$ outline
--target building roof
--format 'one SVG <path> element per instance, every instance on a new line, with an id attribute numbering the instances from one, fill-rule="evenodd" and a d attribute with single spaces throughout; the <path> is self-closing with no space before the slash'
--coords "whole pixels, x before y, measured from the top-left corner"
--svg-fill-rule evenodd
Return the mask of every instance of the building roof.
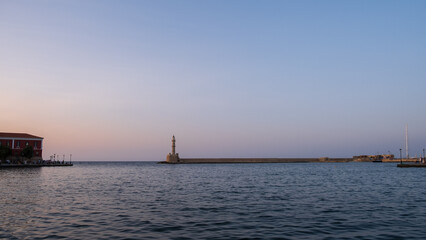
<path id="1" fill-rule="evenodd" d="M 31 138 L 38 139 L 42 139 L 44 138 L 40 137 L 32 135 L 25 133 L 10 133 L 0 132 L 0 138 Z"/>

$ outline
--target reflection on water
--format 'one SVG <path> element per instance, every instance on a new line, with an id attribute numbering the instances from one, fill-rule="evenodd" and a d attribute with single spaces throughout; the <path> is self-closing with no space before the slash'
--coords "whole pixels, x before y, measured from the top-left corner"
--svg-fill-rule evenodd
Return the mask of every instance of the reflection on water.
<path id="1" fill-rule="evenodd" d="M 384 239 L 404 237 L 422 239 L 426 234 L 426 176 L 423 169 L 399 169 L 393 164 L 353 163 L 279 164 L 246 164 L 160 165 L 153 163 L 78 163 L 71 167 L 63 167 L 28 169 L 0 169 L 0 238 L 16 239 L 61 238 L 88 239 L 132 239 L 185 238 L 189 239 L 212 238 L 232 239 L 239 238 L 338 239 L 347 238 Z"/>
<path id="2" fill-rule="evenodd" d="M 42 187 L 41 169 L 37 168 L 29 168 L 27 169 L 14 169 L 0 170 L 0 187 L 1 191 L 0 204 L 1 213 L 0 222 L 0 231 L 16 233 L 18 235 L 25 232 L 27 228 L 34 224 L 32 219 L 27 217 L 34 215 L 35 209 L 39 203 L 43 200 Z"/>

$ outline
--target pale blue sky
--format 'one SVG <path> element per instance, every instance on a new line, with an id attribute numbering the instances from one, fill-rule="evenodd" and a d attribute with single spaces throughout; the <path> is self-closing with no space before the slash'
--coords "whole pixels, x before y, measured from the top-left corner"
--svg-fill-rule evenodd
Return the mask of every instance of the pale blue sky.
<path id="1" fill-rule="evenodd" d="M 75 155 L 76 160 L 163 160 L 169 151 L 171 134 L 176 134 L 178 151 L 182 157 L 349 157 L 356 154 L 397 153 L 403 144 L 404 124 L 409 124 L 411 156 L 426 148 L 426 94 L 426 1 L 76 1 L 0 1 L 0 112 L 0 131 L 26 132 L 45 137 L 45 158 L 54 153 Z"/>

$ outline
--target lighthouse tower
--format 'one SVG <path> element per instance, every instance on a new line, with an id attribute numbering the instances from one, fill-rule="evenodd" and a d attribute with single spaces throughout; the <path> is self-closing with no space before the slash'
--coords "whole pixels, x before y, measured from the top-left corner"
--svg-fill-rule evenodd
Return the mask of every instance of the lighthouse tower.
<path id="1" fill-rule="evenodd" d="M 175 137 L 173 134 L 172 141 L 172 152 L 167 155 L 167 157 L 166 162 L 171 163 L 178 163 L 179 161 L 179 155 L 180 154 L 176 153 L 176 142 Z"/>

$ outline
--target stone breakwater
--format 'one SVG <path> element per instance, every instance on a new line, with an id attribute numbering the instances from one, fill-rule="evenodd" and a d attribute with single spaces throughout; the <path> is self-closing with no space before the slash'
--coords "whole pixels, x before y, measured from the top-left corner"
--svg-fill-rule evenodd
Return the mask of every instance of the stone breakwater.
<path id="1" fill-rule="evenodd" d="M 327 162 L 350 162 L 355 161 L 359 162 L 368 161 L 372 161 L 377 158 L 371 158 L 371 156 L 364 155 L 360 156 L 355 156 L 352 158 L 331 158 L 327 157 L 315 158 L 180 158 L 178 153 L 176 151 L 176 140 L 174 135 L 172 138 L 172 151 L 166 156 L 166 160 L 158 163 L 175 164 L 192 164 L 215 163 L 304 163 Z"/>
<path id="2" fill-rule="evenodd" d="M 176 164 L 193 164 L 214 163 L 304 163 L 327 162 L 350 162 L 354 160 L 351 158 L 180 158 L 175 162 L 163 161 L 159 163 Z"/>

